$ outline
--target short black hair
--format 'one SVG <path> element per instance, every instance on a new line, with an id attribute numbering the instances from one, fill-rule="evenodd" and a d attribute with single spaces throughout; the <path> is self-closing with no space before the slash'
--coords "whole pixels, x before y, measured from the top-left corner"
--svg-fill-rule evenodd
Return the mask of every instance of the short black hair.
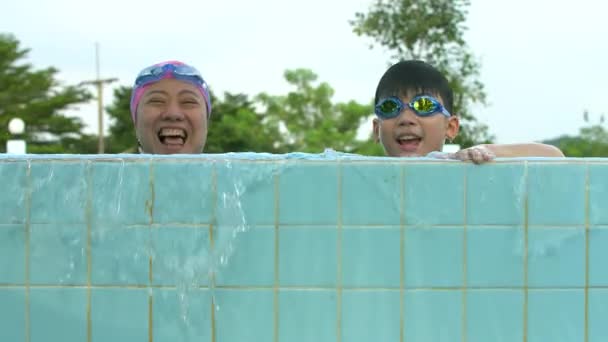
<path id="1" fill-rule="evenodd" d="M 410 91 L 421 93 L 427 93 L 439 95 L 441 98 L 444 106 L 451 114 L 453 109 L 453 92 L 446 77 L 440 71 L 430 64 L 420 60 L 403 60 L 391 66 L 383 75 L 378 84 L 375 95 L 374 103 L 377 104 L 380 99 L 391 96 L 399 96 Z"/>

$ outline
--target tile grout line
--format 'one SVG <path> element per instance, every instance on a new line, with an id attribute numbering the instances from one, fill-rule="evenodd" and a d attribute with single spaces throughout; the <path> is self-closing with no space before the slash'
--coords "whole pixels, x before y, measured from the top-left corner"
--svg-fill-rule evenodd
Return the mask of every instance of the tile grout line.
<path id="1" fill-rule="evenodd" d="M 589 219 L 590 211 L 590 169 L 588 164 L 586 165 L 585 188 L 585 275 L 584 298 L 584 342 L 589 342 L 589 280 L 590 258 L 589 252 L 590 238 L 590 217 Z"/>
<path id="2" fill-rule="evenodd" d="M 404 211 L 405 205 L 405 166 L 401 166 L 400 171 L 400 243 L 400 287 L 399 291 L 400 299 L 400 329 L 399 334 L 400 338 L 399 341 L 404 342 L 405 337 L 404 334 L 405 331 L 404 326 L 405 322 L 404 309 L 404 299 L 405 291 L 404 293 L 405 283 L 405 215 Z"/>
<path id="3" fill-rule="evenodd" d="M 214 222 L 218 230 L 219 235 L 219 225 L 217 222 L 217 205 L 218 199 L 217 192 L 218 188 L 217 183 L 217 166 L 214 162 L 212 170 L 212 183 L 213 205 L 213 217 L 209 226 L 209 231 L 210 255 L 215 256 L 215 244 L 213 230 Z M 216 305 L 215 300 L 215 290 L 212 290 L 210 301 L 210 313 L 211 335 L 211 342 L 216 342 L 217 337 L 216 324 L 215 309 Z M 209 289 L 215 289 L 215 272 L 209 272 Z M 213 261 L 214 266 L 215 268 L 215 261 Z"/>
<path id="4" fill-rule="evenodd" d="M 524 271 L 524 282 L 523 293 L 524 297 L 523 304 L 523 342 L 528 342 L 528 251 L 529 235 L 528 237 L 529 229 L 529 179 L 528 164 L 527 160 L 524 164 L 525 197 L 524 198 L 524 249 L 523 253 Z"/>
<path id="5" fill-rule="evenodd" d="M 154 338 L 153 319 L 153 294 L 152 290 L 153 278 L 153 260 L 152 253 L 150 253 L 148 263 L 148 333 L 148 341 L 153 342 Z M 148 209 L 150 217 L 149 224 L 149 238 L 151 243 L 153 237 L 153 233 L 154 215 L 155 195 L 154 179 L 154 165 L 151 159 L 150 161 L 149 170 L 149 180 L 150 200 Z"/>
<path id="6" fill-rule="evenodd" d="M 342 167 L 340 161 L 338 161 L 337 172 L 337 220 L 338 218 L 337 227 L 337 238 L 336 255 L 337 259 L 336 280 L 336 341 L 341 342 L 342 338 L 342 231 L 343 219 L 342 215 L 343 211 L 342 204 L 343 204 L 342 197 Z"/>
<path id="7" fill-rule="evenodd" d="M 274 273 L 273 296 L 273 318 L 274 322 L 273 339 L 274 342 L 278 342 L 279 340 L 279 292 L 279 195 L 280 197 L 279 188 L 279 176 L 277 173 L 274 177 L 274 228 L 275 232 L 274 237 Z"/>
<path id="8" fill-rule="evenodd" d="M 30 291 L 30 248 L 31 226 L 31 217 L 32 195 L 33 191 L 32 187 L 31 170 L 31 163 L 28 159 L 26 174 L 26 210 L 25 233 L 25 341 L 30 342 Z"/>
<path id="9" fill-rule="evenodd" d="M 87 238 L 86 246 L 87 268 L 87 298 L 86 311 L 87 333 L 87 341 L 92 342 L 92 264 L 92 253 L 91 249 L 92 231 L 92 196 L 94 195 L 93 190 L 92 181 L 93 175 L 92 162 L 88 160 L 86 174 L 87 196 L 85 214 L 87 226 Z"/>
<path id="10" fill-rule="evenodd" d="M 467 270 L 467 223 L 467 180 L 467 168 L 466 166 L 462 169 L 464 170 L 463 181 L 463 250 L 462 255 L 463 261 L 462 272 L 463 272 L 462 276 L 463 288 L 461 293 L 462 307 L 461 334 L 461 338 L 462 342 L 467 342 L 467 286 L 468 282 L 467 275 L 468 277 Z"/>

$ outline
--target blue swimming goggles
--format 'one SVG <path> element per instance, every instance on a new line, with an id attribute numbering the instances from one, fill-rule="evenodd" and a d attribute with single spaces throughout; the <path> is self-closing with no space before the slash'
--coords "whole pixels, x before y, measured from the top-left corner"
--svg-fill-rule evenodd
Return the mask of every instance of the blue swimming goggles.
<path id="1" fill-rule="evenodd" d="M 142 70 L 137 77 L 135 83 L 135 87 L 140 87 L 150 83 L 158 81 L 166 77 L 166 73 L 170 73 L 175 79 L 186 81 L 202 87 L 207 90 L 208 86 L 199 72 L 194 68 L 188 65 L 182 64 L 169 64 L 155 66 L 151 66 Z"/>
<path id="2" fill-rule="evenodd" d="M 380 100 L 375 107 L 375 114 L 381 119 L 390 119 L 399 116 L 403 109 L 407 107 L 413 110 L 415 114 L 421 117 L 427 117 L 435 114 L 440 113 L 448 117 L 452 116 L 437 99 L 428 95 L 420 95 L 413 98 L 411 102 L 405 103 L 397 97 L 393 96 Z"/>

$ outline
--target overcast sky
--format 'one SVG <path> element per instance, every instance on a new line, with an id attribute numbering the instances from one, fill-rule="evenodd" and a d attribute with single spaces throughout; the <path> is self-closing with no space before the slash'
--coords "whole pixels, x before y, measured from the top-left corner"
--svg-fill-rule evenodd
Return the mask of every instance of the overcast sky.
<path id="1" fill-rule="evenodd" d="M 95 41 L 101 43 L 101 77 L 118 77 L 118 85 L 130 85 L 136 73 L 143 67 L 162 60 L 181 59 L 198 67 L 217 95 L 225 91 L 255 94 L 263 91 L 283 95 L 289 90 L 283 79 L 284 70 L 290 68 L 310 68 L 335 89 L 335 101 L 371 101 L 377 82 L 388 65 L 390 54 L 379 47 L 369 50 L 370 40 L 356 36 L 348 22 L 357 11 L 365 11 L 373 2 L 369 0 L 262 0 L 182 1 L 174 3 L 163 1 L 102 1 L 62 0 L 47 1 L 21 0 L 5 2 L 0 13 L 0 31 L 12 33 L 27 47 L 31 48 L 30 61 L 37 68 L 55 66 L 60 70 L 59 79 L 72 84 L 95 77 Z M 564 134 L 575 134 L 583 124 L 582 111 L 588 108 L 594 121 L 608 111 L 607 65 L 608 61 L 608 2 L 597 0 L 564 1 L 560 0 L 473 0 L 468 19 L 467 41 L 482 63 L 481 77 L 488 94 L 489 106 L 476 109 L 475 115 L 487 125 L 500 143 L 536 141 Z M 97 130 L 96 105 L 92 102 L 70 114 L 82 116 L 90 132 Z M 106 106 L 112 99 L 110 86 L 104 97 Z"/>

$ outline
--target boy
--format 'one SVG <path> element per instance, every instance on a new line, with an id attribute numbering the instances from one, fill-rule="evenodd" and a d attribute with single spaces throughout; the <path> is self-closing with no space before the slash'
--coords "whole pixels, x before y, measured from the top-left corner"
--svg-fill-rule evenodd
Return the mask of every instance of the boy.
<path id="1" fill-rule="evenodd" d="M 432 152 L 436 157 L 481 163 L 492 160 L 497 157 L 565 157 L 557 147 L 543 144 L 517 144 L 501 145 L 495 144 L 479 145 L 453 153 L 443 154 L 438 152 L 442 150 L 445 140 L 453 140 L 459 132 L 459 118 L 452 113 L 453 105 L 453 93 L 445 76 L 432 66 L 422 61 L 410 60 L 399 62 L 388 69 L 379 82 L 375 96 L 375 111 L 376 117 L 373 121 L 373 131 L 375 140 L 381 143 L 387 155 L 397 157 L 408 157 L 425 156 Z"/>

